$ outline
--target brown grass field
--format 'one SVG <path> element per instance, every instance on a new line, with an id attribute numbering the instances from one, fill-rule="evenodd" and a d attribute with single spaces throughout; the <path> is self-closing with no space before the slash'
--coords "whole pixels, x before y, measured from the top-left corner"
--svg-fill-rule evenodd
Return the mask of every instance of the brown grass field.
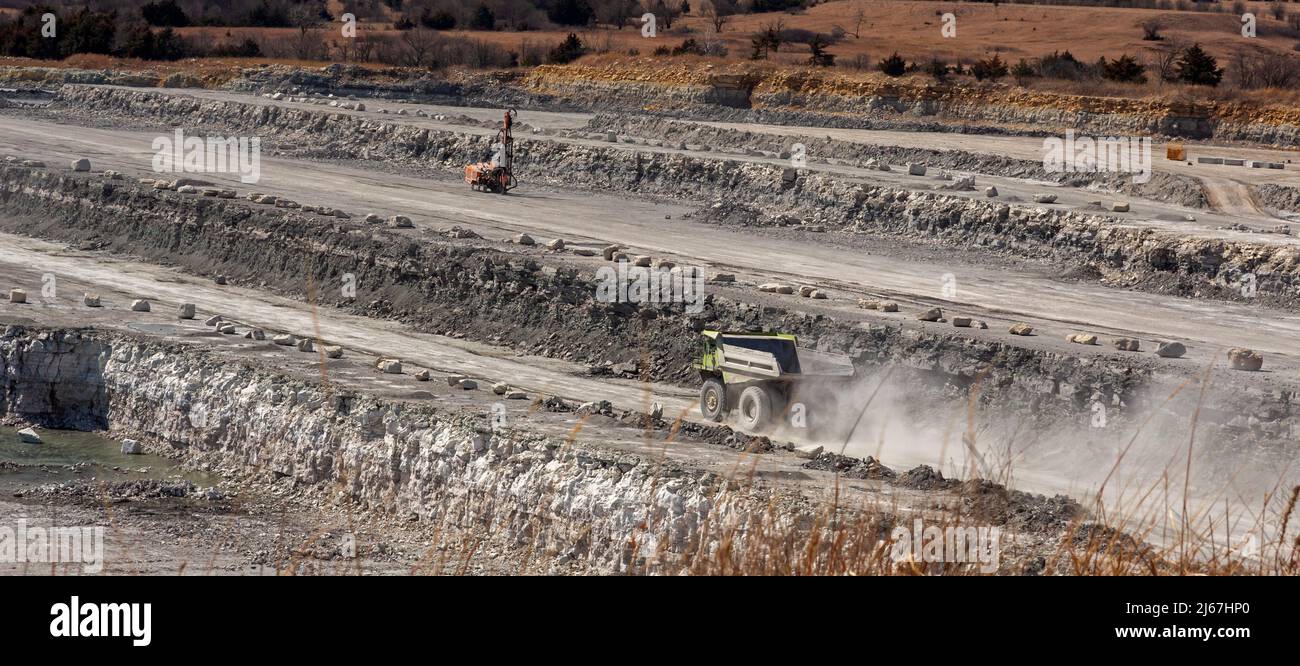
<path id="1" fill-rule="evenodd" d="M 639 28 L 631 25 L 621 30 L 601 26 L 576 31 L 590 47 L 604 50 L 652 52 L 658 46 L 677 46 L 686 37 L 720 39 L 729 50 L 727 60 L 744 60 L 750 56 L 750 36 L 778 19 L 787 27 L 829 33 L 837 26 L 852 33 L 858 9 L 866 16 L 857 39 L 850 34 L 829 49 L 843 66 L 861 56 L 873 62 L 896 51 L 908 60 L 921 61 L 936 57 L 953 62 L 968 62 L 995 53 L 1013 61 L 1068 50 L 1084 61 L 1127 53 L 1137 56 L 1168 42 L 1199 43 L 1216 57 L 1225 58 L 1241 48 L 1292 54 L 1299 40 L 1280 34 L 1287 22 L 1273 19 L 1268 9 L 1275 3 L 1245 3 L 1258 19 L 1258 37 L 1249 40 L 1240 35 L 1240 16 L 1230 13 L 1113 8 L 893 0 L 838 0 L 813 7 L 802 14 L 770 13 L 733 16 L 719 35 L 704 16 L 691 15 L 675 23 L 671 31 L 660 30 L 656 38 L 642 38 Z M 563 39 L 569 30 L 548 30 L 525 32 L 453 31 L 445 33 L 501 45 L 503 49 L 516 50 L 524 43 L 551 45 Z M 294 29 L 244 28 L 186 28 L 183 34 L 207 33 L 217 39 L 255 35 L 271 38 L 293 36 Z M 1165 42 L 1143 41 L 1140 23 L 1158 17 L 1165 23 Z M 780 63 L 801 64 L 807 61 L 808 48 L 795 44 L 773 58 Z M 951 39 L 940 36 L 940 14 L 951 11 L 957 18 L 957 36 Z M 387 25 L 362 26 L 377 34 L 400 34 Z M 1300 6 L 1288 7 L 1289 13 L 1300 14 Z"/>

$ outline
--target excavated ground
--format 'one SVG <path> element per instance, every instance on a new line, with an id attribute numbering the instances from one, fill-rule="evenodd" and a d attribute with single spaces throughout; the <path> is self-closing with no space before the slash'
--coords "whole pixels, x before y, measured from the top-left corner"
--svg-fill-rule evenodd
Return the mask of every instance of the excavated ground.
<path id="1" fill-rule="evenodd" d="M 921 191 L 826 163 L 798 171 L 785 166 L 775 142 L 741 156 L 671 145 L 672 124 L 641 123 L 636 139 L 611 145 L 598 132 L 623 129 L 605 118 L 583 127 L 559 115 L 519 146 L 530 182 L 557 186 L 522 197 L 523 206 L 418 218 L 413 229 L 393 229 L 360 220 L 365 211 L 391 212 L 360 187 L 346 198 L 350 219 L 247 201 L 180 192 L 132 177 L 116 178 L 11 162 L 1 168 L 0 231 L 12 252 L 0 262 L 4 277 L 34 293 L 51 272 L 66 291 L 28 306 L 1 304 L 3 322 L 22 325 L 6 334 L 7 421 L 110 428 L 197 465 L 247 477 L 251 488 L 288 477 L 311 503 L 338 495 L 379 516 L 405 516 L 497 544 L 482 571 L 520 566 L 540 541 L 551 571 L 654 567 L 621 551 L 641 523 L 665 511 L 664 552 L 678 555 L 710 537 L 697 531 L 713 511 L 738 519 L 788 489 L 787 514 L 811 516 L 831 476 L 821 470 L 847 469 L 881 480 L 872 464 L 824 455 L 810 461 L 787 452 L 784 441 L 807 442 L 802 432 L 780 432 L 769 442 L 692 422 L 694 333 L 704 328 L 767 328 L 793 331 L 810 347 L 851 354 L 861 375 L 889 383 L 889 404 L 917 441 L 977 421 L 981 456 L 954 465 L 925 447 L 896 454 L 907 466 L 922 458 L 989 476 L 1014 459 L 1018 485 L 1086 494 L 1088 481 L 1061 475 L 1064 467 L 1107 468 L 1127 434 L 1154 418 L 1164 443 L 1184 441 L 1198 427 L 1196 487 L 1205 499 L 1241 478 L 1247 491 L 1295 455 L 1297 365 L 1289 341 L 1296 321 L 1279 307 L 1294 307 L 1300 282 L 1296 245 L 1289 236 L 1176 231 L 1171 225 L 1069 209 L 996 202 L 942 189 Z M 1004 330 L 1034 310 L 920 297 L 903 286 L 835 273 L 837 258 L 787 275 L 831 291 L 827 302 L 756 292 L 768 265 L 688 253 L 674 259 L 736 272 L 736 283 L 710 283 L 704 310 L 602 303 L 594 298 L 593 276 L 606 243 L 642 244 L 614 221 L 594 220 L 565 251 L 496 241 L 507 229 L 575 236 L 554 214 L 523 223 L 528 208 L 571 197 L 575 185 L 646 200 L 677 203 L 661 226 L 682 229 L 684 240 L 712 226 L 750 242 L 807 248 L 808 257 L 879 253 L 928 267 L 982 265 L 1016 275 L 1037 263 L 1056 266 L 1056 283 L 1044 289 L 1074 314 L 1033 320 L 1041 335 L 1018 339 Z M 45 111 L 4 112 L 14 128 L 57 122 L 101 127 L 107 140 L 135 141 L 123 128 L 187 127 L 196 132 L 273 134 L 277 161 L 329 175 L 318 195 L 298 184 L 253 189 L 340 206 L 326 193 L 338 177 L 395 194 L 396 212 L 411 215 L 422 202 L 406 182 L 412 169 L 434 174 L 432 200 L 445 193 L 445 172 L 482 155 L 490 130 L 473 114 L 429 122 L 285 103 L 71 86 Z M 181 322 L 123 331 L 126 302 L 135 297 L 198 304 L 245 324 L 346 345 L 348 362 L 305 365 L 282 392 L 285 347 L 247 343 Z M 88 422 L 60 410 L 27 410 L 21 369 L 49 367 L 24 360 L 31 348 L 58 356 L 110 358 L 96 369 L 121 403 L 85 406 Z M 503 435 L 484 424 L 500 397 L 481 392 L 409 390 L 400 379 L 377 375 L 367 354 L 530 389 L 521 432 Z M 1157 313 L 1149 331 L 1119 317 L 1101 327 L 1088 311 L 1119 285 L 1195 299 L 1150 296 L 1156 313 L 1223 311 L 1224 321 L 1193 318 L 1184 329 Z M 1164 340 L 1193 334 L 1187 359 L 1172 360 L 1061 343 L 1062 333 L 1083 328 Z M 906 308 L 942 305 L 984 317 L 987 332 L 855 308 L 859 297 L 898 298 Z M 1240 336 L 1269 357 L 1265 374 L 1210 368 L 1239 323 L 1263 316 L 1269 324 Z M 67 338 L 90 314 L 70 299 L 69 284 L 118 295 L 91 332 Z M 672 447 L 676 498 L 658 498 L 663 441 L 678 413 L 690 415 Z M 727 473 L 748 448 L 762 452 L 757 484 L 733 492 Z M 1053 525 L 1007 573 L 1034 569 L 1062 525 Z M 1024 163 L 970 162 L 1006 178 L 1038 178 Z M 195 427 L 184 407 L 196 402 L 221 415 L 221 427 Z M 53 149 L 59 160 L 102 135 L 68 126 L 71 142 Z M 898 502 L 888 479 L 858 489 L 874 503 Z M 1249 272 L 1259 279 L 1249 305 L 1239 305 L 1238 277 Z M 351 388 L 368 417 L 331 395 L 335 384 Z M 611 400 L 586 422 L 573 411 L 583 402 Z M 654 436 L 641 438 L 643 416 L 662 405 Z M 586 486 L 558 507 L 548 494 L 557 487 Z M 22 157 L 40 159 L 41 137 L 27 136 Z M 847 160 L 902 159 L 914 153 L 862 153 Z M 482 509 L 452 517 L 467 498 L 479 498 Z M 711 134 L 710 143 L 747 145 L 733 134 Z M 966 396 L 974 396 L 974 420 L 960 415 Z M 556 463 L 534 473 L 539 449 Z M 358 292 L 344 298 L 335 286 L 350 279 Z M 564 443 L 575 422 L 585 424 L 575 444 Z M 20 237 L 48 238 L 76 249 L 27 241 Z M 855 440 L 853 453 L 882 450 Z M 1168 458 L 1174 451 L 1155 446 L 1151 458 Z M 1093 428 L 1099 404 L 1109 425 Z M 220 275 L 228 287 L 194 279 Z"/>
<path id="2" fill-rule="evenodd" d="M 1047 190 L 1035 177 L 996 181 L 1001 197 L 989 200 L 981 191 L 955 191 L 951 180 L 913 179 L 859 167 L 825 163 L 796 170 L 776 154 L 749 149 L 744 156 L 718 154 L 709 145 L 668 146 L 657 138 L 616 146 L 586 137 L 600 134 L 570 131 L 518 141 L 517 159 L 528 168 L 520 173 L 535 182 L 690 201 L 713 201 L 755 209 L 740 219 L 768 226 L 800 224 L 819 229 L 877 236 L 885 233 L 915 242 L 1069 264 L 1120 286 L 1180 295 L 1234 298 L 1243 275 L 1255 275 L 1253 298 L 1270 305 L 1294 306 L 1300 298 L 1300 244 L 1287 225 L 1211 215 L 1186 216 L 1189 209 L 1085 189 L 1053 188 L 1058 204 L 1036 206 L 1025 201 Z M 125 89 L 72 87 L 60 92 L 61 105 L 50 111 L 63 119 L 79 116 L 152 121 L 166 126 L 201 127 L 206 131 L 273 136 L 283 154 L 315 158 L 373 160 L 446 172 L 486 154 L 493 131 L 443 123 L 434 126 L 370 112 L 324 110 L 302 103 L 130 91 Z M 1104 214 L 1101 196 L 1133 203 L 1134 214 Z M 725 222 L 733 218 L 704 211 L 698 217 Z M 1154 182 L 1177 181 L 1177 176 L 1165 175 Z"/>
<path id="3" fill-rule="evenodd" d="M 35 318 L 51 321 L 91 319 L 93 327 L 45 329 L 10 324 L 0 340 L 0 411 L 5 421 L 59 428 L 104 428 L 115 437 L 142 440 L 152 452 L 180 459 L 185 466 L 228 478 L 220 487 L 201 492 L 120 483 L 106 488 L 75 481 L 24 488 L 14 493 L 24 514 L 64 505 L 63 519 L 88 518 L 92 507 L 111 500 L 119 541 L 143 539 L 152 530 L 169 529 L 168 545 L 114 564 L 115 572 L 175 572 L 177 564 L 224 573 L 365 571 L 374 572 L 673 572 L 692 552 L 712 553 L 725 534 L 743 541 L 756 519 L 773 508 L 788 524 L 810 523 L 825 512 L 831 486 L 847 520 L 866 512 L 883 536 L 895 521 L 963 519 L 1004 527 L 1008 533 L 1001 566 L 1002 573 L 1036 573 L 1056 557 L 1065 531 L 1085 516 L 1071 500 L 1030 495 L 987 483 L 965 484 L 947 481 L 925 467 L 901 476 L 878 464 L 825 455 L 811 460 L 775 450 L 739 451 L 707 442 L 707 432 L 604 407 L 602 413 L 575 415 L 576 404 L 540 395 L 505 406 L 498 395 L 441 383 L 413 384 L 410 375 L 377 375 L 373 357 L 351 350 L 341 360 L 213 332 L 200 323 L 154 313 L 136 313 L 128 327 L 106 308 L 87 316 L 45 303 Z M 268 527 L 263 517 L 273 499 L 281 503 L 276 531 L 241 537 L 238 527 Z M 164 520 L 177 512 L 211 517 L 216 526 L 202 531 Z M 646 544 L 640 555 L 624 548 L 634 540 Z M 350 535 L 360 561 L 342 549 Z"/>

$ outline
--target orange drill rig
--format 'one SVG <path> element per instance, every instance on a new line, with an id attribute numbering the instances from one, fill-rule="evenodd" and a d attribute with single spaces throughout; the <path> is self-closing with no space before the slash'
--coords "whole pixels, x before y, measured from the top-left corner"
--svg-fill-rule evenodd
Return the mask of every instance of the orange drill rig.
<path id="1" fill-rule="evenodd" d="M 515 115 L 514 109 L 505 112 L 501 130 L 498 133 L 492 146 L 493 153 L 489 161 L 465 165 L 464 180 L 476 191 L 491 192 L 505 194 L 517 185 L 513 173 L 513 141 L 511 129 Z"/>

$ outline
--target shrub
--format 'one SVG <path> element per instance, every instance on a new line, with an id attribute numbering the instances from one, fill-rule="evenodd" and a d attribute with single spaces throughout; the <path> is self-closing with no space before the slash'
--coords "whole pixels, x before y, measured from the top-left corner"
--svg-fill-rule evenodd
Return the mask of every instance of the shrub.
<path id="1" fill-rule="evenodd" d="M 1022 58 L 1011 69 L 1010 73 L 1019 82 L 1023 83 L 1025 79 L 1031 78 L 1037 75 L 1035 68 L 1026 60 Z"/>
<path id="2" fill-rule="evenodd" d="M 977 80 L 996 80 L 1008 75 L 1008 69 L 1006 65 L 996 53 L 992 58 L 977 61 L 972 67 L 972 73 Z"/>
<path id="3" fill-rule="evenodd" d="M 878 69 L 887 75 L 893 77 L 897 77 L 903 75 L 906 70 L 906 63 L 897 52 L 882 60 L 878 64 Z"/>
<path id="4" fill-rule="evenodd" d="M 229 42 L 218 45 L 209 54 L 215 57 L 258 57 L 263 55 L 259 44 L 254 40 L 250 38 L 246 38 L 241 43 L 233 43 Z"/>
<path id="5" fill-rule="evenodd" d="M 1099 62 L 1102 78 L 1121 82 L 1138 83 L 1145 83 L 1147 79 L 1145 72 L 1146 68 L 1132 57 L 1126 54 L 1112 61 L 1107 61 L 1103 56 Z"/>
<path id="6" fill-rule="evenodd" d="M 156 33 L 152 32 L 147 26 L 140 26 L 129 35 L 124 46 L 123 51 L 127 57 L 151 60 L 162 60 L 167 61 L 180 59 L 188 55 L 185 43 L 171 28 L 166 28 Z"/>
<path id="7" fill-rule="evenodd" d="M 937 81 L 945 81 L 950 73 L 950 69 L 946 62 L 936 59 L 932 59 L 927 66 L 928 73 Z"/>
<path id="8" fill-rule="evenodd" d="M 580 39 L 573 33 L 569 33 L 566 39 L 549 52 L 548 57 L 548 62 L 556 64 L 565 64 L 574 61 L 586 53 L 586 48 Z"/>
<path id="9" fill-rule="evenodd" d="M 480 30 L 489 31 L 495 29 L 495 15 L 490 8 L 485 5 L 480 4 L 475 11 L 470 23 L 470 28 L 474 30 Z"/>
<path id="10" fill-rule="evenodd" d="M 1068 51 L 1064 52 L 1055 52 L 1040 59 L 1038 63 L 1039 74 L 1046 78 L 1054 78 L 1072 80 L 1078 80 L 1086 74 L 1086 67 Z"/>
<path id="11" fill-rule="evenodd" d="M 828 53 L 825 49 L 830 44 L 831 39 L 819 33 L 809 41 L 810 55 L 809 63 L 814 66 L 829 67 L 834 65 L 835 61 L 835 55 Z"/>
<path id="12" fill-rule="evenodd" d="M 451 14 L 445 10 L 441 10 L 433 13 L 426 13 L 420 17 L 420 24 L 427 28 L 435 30 L 451 30 L 455 28 L 457 24 L 456 18 Z"/>

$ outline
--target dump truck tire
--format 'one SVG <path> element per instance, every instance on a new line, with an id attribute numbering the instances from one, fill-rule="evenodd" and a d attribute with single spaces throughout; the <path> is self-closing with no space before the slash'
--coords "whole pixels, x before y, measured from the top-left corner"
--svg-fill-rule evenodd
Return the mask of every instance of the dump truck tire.
<path id="1" fill-rule="evenodd" d="M 719 422 L 723 420 L 727 412 L 726 391 L 724 384 L 718 379 L 711 378 L 704 381 L 700 394 L 701 402 L 701 413 L 710 421 Z"/>
<path id="2" fill-rule="evenodd" d="M 767 387 L 757 385 L 748 387 L 742 392 L 738 401 L 738 422 L 742 429 L 754 432 L 759 432 L 767 429 L 771 424 L 774 411 L 774 402 L 771 392 Z"/>

